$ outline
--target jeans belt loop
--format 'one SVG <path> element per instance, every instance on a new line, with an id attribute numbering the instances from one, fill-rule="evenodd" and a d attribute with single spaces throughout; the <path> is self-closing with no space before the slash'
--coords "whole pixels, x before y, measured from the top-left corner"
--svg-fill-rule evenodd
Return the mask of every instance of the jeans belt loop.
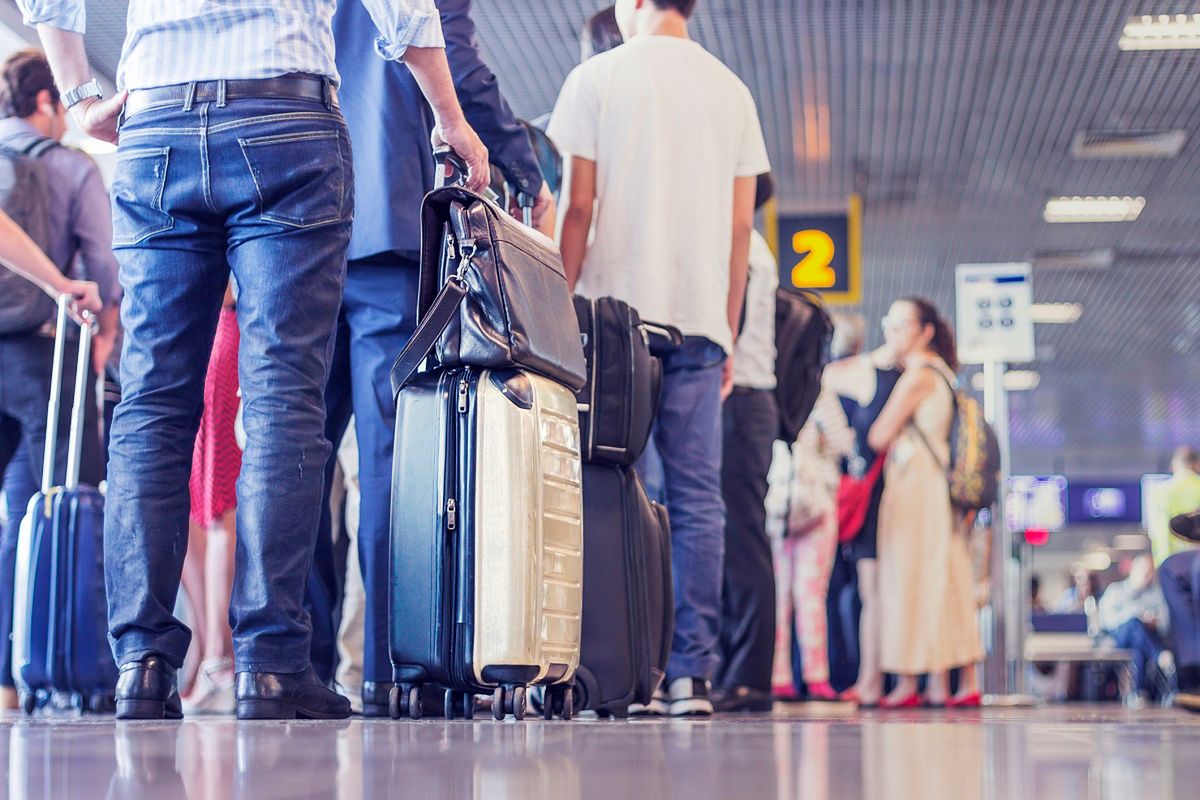
<path id="1" fill-rule="evenodd" d="M 224 78 L 217 81 L 217 108 L 223 108 L 226 106 L 227 90 L 227 82 Z"/>
<path id="2" fill-rule="evenodd" d="M 185 88 L 184 101 L 182 110 L 189 113 L 192 109 L 194 101 L 196 89 L 196 82 L 192 81 L 187 84 Z"/>
<path id="3" fill-rule="evenodd" d="M 322 80 L 322 89 L 323 101 L 328 111 L 333 111 L 332 92 L 332 82 L 328 77 L 320 79 Z"/>

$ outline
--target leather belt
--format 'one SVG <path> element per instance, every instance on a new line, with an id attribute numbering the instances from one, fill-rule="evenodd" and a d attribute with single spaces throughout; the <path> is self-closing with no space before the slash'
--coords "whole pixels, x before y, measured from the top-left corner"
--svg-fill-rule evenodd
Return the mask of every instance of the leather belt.
<path id="1" fill-rule="evenodd" d="M 148 110 L 177 106 L 190 108 L 192 104 L 214 102 L 220 105 L 236 99 L 286 99 L 309 100 L 323 103 L 332 108 L 338 108 L 336 91 L 329 79 L 311 75 L 288 75 L 262 79 L 214 80 L 172 85 L 131 91 L 124 107 L 125 118 Z"/>

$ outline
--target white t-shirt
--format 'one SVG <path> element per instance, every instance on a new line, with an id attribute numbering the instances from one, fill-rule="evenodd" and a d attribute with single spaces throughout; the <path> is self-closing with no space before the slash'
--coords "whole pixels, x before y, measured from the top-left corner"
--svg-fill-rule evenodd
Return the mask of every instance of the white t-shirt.
<path id="1" fill-rule="evenodd" d="M 777 386 L 775 363 L 776 359 L 775 326 L 776 298 L 779 282 L 776 259 L 764 237 L 757 230 L 752 233 L 750 247 L 749 272 L 745 308 L 745 323 L 736 345 L 734 363 L 734 385 L 742 387 L 769 390 Z"/>
<path id="2" fill-rule="evenodd" d="M 588 297 L 614 296 L 634 306 L 645 319 L 677 326 L 685 335 L 706 337 L 732 352 L 732 338 L 727 315 L 735 179 L 768 173 L 770 166 L 753 96 L 736 75 L 694 41 L 669 36 L 637 36 L 622 46 L 589 59 L 574 70 L 565 81 L 547 132 L 562 151 L 597 163 L 597 203 L 593 241 L 587 250 L 577 291 Z"/>

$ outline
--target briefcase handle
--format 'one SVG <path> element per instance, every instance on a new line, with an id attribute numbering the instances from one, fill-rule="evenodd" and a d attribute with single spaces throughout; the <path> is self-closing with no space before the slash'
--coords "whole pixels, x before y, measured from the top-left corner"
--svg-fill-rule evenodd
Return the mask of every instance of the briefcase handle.
<path id="1" fill-rule="evenodd" d="M 61 405 L 67 329 L 73 297 L 67 293 L 58 297 L 53 361 L 42 474 L 42 494 L 47 497 L 53 489 L 55 456 L 58 444 L 58 419 Z M 80 476 L 85 408 L 93 333 L 96 324 L 94 315 L 88 311 L 81 311 L 82 319 L 70 431 L 65 489 L 71 491 L 78 488 Z"/>

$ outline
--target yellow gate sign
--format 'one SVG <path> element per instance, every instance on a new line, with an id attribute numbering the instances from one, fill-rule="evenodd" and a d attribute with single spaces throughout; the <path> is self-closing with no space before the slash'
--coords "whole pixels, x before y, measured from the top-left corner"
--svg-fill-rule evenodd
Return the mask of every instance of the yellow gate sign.
<path id="1" fill-rule="evenodd" d="M 820 215 L 808 214 L 778 214 L 775 228 L 776 250 L 779 260 L 780 285 L 783 289 L 820 291 L 827 304 L 852 305 L 860 303 L 862 291 L 860 253 L 861 227 L 861 204 L 858 196 L 852 196 L 848 213 Z"/>

